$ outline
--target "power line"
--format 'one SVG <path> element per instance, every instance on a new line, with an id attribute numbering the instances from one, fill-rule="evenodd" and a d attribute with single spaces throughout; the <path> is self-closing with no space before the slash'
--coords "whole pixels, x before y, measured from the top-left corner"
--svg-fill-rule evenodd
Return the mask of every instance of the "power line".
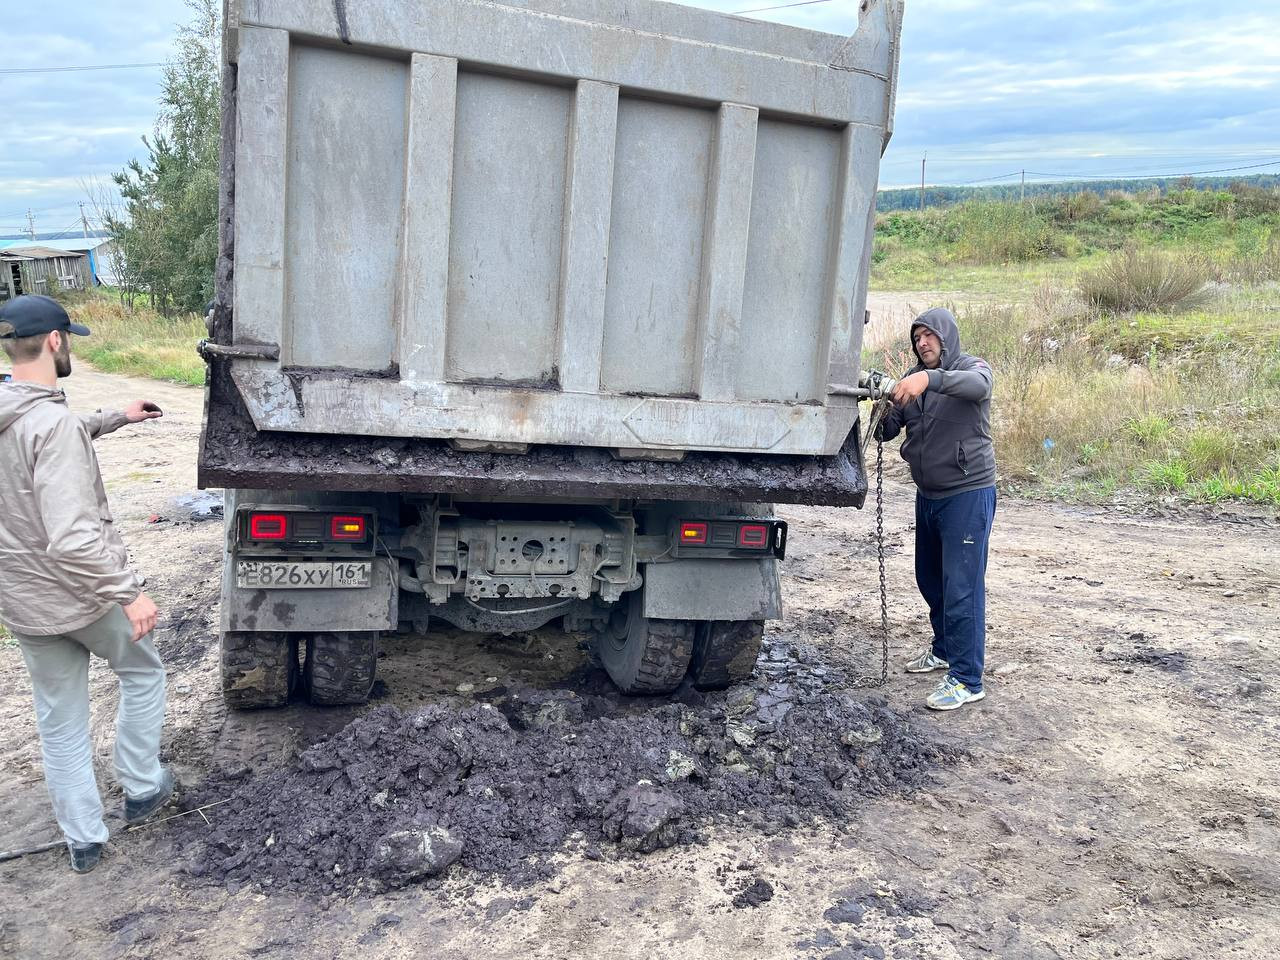
<path id="1" fill-rule="evenodd" d="M 1093 175 L 1053 173 L 1026 171 L 1031 176 L 1059 179 L 1089 180 L 1128 179 L 1141 179 L 1154 177 L 1171 178 L 1183 176 L 1198 176 L 1211 174 L 1263 168 L 1280 164 L 1280 157 L 1261 163 L 1207 170 L 1166 173 L 1156 173 Z"/>
<path id="2" fill-rule="evenodd" d="M 166 66 L 165 62 L 150 62 L 144 63 L 85 65 L 23 68 L 0 68 L 0 75 L 13 75 L 72 72 L 129 69 L 150 68 Z"/>
<path id="3" fill-rule="evenodd" d="M 1021 176 L 1022 170 L 1016 170 L 1003 175 L 981 178 L 973 180 L 963 181 L 950 185 L 959 186 L 983 183 L 991 181 L 996 181 Z"/>
<path id="4" fill-rule="evenodd" d="M 1257 149 L 1233 152 L 1213 149 L 1189 147 L 1182 150 L 1156 151 L 1137 150 L 1133 151 L 1112 151 L 1072 157 L 1072 159 L 1090 162 L 1118 159 L 1147 160 L 1175 159 L 1184 158 L 1199 154 L 1214 158 L 1211 162 L 1233 162 L 1271 156 L 1275 153 L 1275 148 Z M 995 154 L 974 154 L 938 155 L 937 159 L 951 163 L 957 163 L 1037 160 L 1047 155 L 1043 153 L 1028 154 L 1006 153 Z M 1052 156 L 1067 157 L 1068 150 Z"/>
<path id="5" fill-rule="evenodd" d="M 799 2 L 794 2 L 772 6 L 736 11 L 731 11 L 731 15 L 737 15 L 760 12 L 764 12 L 818 4 L 828 2 L 831 0 L 799 0 Z"/>

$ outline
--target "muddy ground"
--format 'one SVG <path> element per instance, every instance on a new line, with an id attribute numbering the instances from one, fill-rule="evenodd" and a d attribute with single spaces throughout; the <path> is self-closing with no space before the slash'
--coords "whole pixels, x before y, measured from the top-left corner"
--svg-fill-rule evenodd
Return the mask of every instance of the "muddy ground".
<path id="1" fill-rule="evenodd" d="M 99 454 L 120 527 L 163 613 L 158 642 L 170 666 L 165 753 L 200 800 L 233 802 L 115 837 L 102 866 L 85 878 L 71 874 L 61 849 L 0 863 L 0 957 L 442 957 L 846 958 L 1265 957 L 1280 949 L 1280 768 L 1275 673 L 1280 615 L 1280 528 L 1269 518 L 1164 512 L 1142 515 L 1001 500 L 989 576 L 988 698 L 956 714 L 932 715 L 921 704 L 932 680 L 893 672 L 880 693 L 851 689 L 849 678 L 879 665 L 871 512 L 786 507 L 793 535 L 784 569 L 787 617 L 770 628 L 766 644 L 794 684 L 877 719 L 873 757 L 906 757 L 858 777 L 861 723 L 852 741 L 821 741 L 851 772 L 841 780 L 843 805 L 761 817 L 757 809 L 684 811 L 670 847 L 632 854 L 590 821 L 570 824 L 565 842 L 540 855 L 538 876 L 488 872 L 463 858 L 439 876 L 375 892 L 371 885 L 264 883 L 262 872 L 189 870 L 218 834 L 252 853 L 245 863 L 273 862 L 247 843 L 256 801 L 266 824 L 281 808 L 252 785 L 289 777 L 334 734 L 375 710 L 410 718 L 424 707 L 461 714 L 519 696 L 563 703 L 569 691 L 595 707 L 566 718 L 580 737 L 629 717 L 660 740 L 680 735 L 689 715 L 688 744 L 718 708 L 714 698 L 668 704 L 610 699 L 571 638 L 550 630 L 503 641 L 459 633 L 389 638 L 380 666 L 381 698 L 364 710 L 318 710 L 301 705 L 270 713 L 226 715 L 218 693 L 215 625 L 222 526 L 179 497 L 193 493 L 201 393 L 80 370 L 66 383 L 74 407 L 89 409 L 141 395 L 161 402 L 168 416 L 98 441 Z M 44 789 L 27 679 L 17 648 L 0 640 L 0 850 L 55 838 Z M 893 666 L 925 638 L 925 612 L 911 585 L 911 493 L 895 464 L 886 496 Z M 108 787 L 115 685 L 107 671 L 94 669 L 93 726 L 104 788 Z M 747 749 L 742 770 L 715 743 L 695 760 L 728 784 L 776 770 Z M 771 678 L 763 673 L 745 695 L 757 710 Z"/>

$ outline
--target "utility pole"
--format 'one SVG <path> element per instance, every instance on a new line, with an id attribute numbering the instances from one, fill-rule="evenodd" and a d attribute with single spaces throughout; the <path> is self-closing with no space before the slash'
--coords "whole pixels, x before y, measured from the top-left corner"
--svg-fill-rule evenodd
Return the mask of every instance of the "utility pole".
<path id="1" fill-rule="evenodd" d="M 1021 197 L 1020 199 L 1022 203 L 1025 203 L 1025 168 L 1021 172 Z"/>
<path id="2" fill-rule="evenodd" d="M 921 171 L 921 181 L 919 205 L 919 209 L 923 211 L 925 204 L 925 169 L 927 158 L 927 150 L 922 158 Z"/>
<path id="3" fill-rule="evenodd" d="M 31 241 L 34 242 L 36 238 L 35 226 L 32 211 L 29 207 L 27 214 L 28 229 L 27 232 Z"/>
<path id="4" fill-rule="evenodd" d="M 83 232 L 83 236 L 85 239 L 89 239 L 89 229 L 84 209 L 84 202 L 79 202 L 79 206 L 81 217 Z"/>

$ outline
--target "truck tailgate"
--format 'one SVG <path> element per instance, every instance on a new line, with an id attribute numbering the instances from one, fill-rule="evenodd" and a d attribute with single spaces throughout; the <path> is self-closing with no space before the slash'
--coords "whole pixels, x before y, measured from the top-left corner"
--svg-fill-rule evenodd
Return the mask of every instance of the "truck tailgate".
<path id="1" fill-rule="evenodd" d="M 897 0 L 870 0 L 853 37 L 844 38 L 643 0 L 239 0 L 227 18 L 227 58 L 234 66 L 234 297 L 231 378 L 257 431 L 799 456 L 837 455 L 857 418 L 855 402 L 830 388 L 856 382 L 879 159 L 891 126 L 901 8 Z"/>

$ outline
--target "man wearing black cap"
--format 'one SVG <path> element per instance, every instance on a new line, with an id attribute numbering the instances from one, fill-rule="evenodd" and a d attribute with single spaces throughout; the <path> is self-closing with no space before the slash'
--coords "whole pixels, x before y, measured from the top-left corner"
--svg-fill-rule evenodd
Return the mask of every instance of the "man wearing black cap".
<path id="1" fill-rule="evenodd" d="M 983 675 L 985 652 L 985 579 L 989 539 L 996 506 L 996 465 L 990 429 L 990 402 L 993 384 L 992 370 L 985 360 L 962 352 L 957 322 L 951 311 L 935 307 L 916 318 L 911 329 L 912 346 L 919 363 L 900 380 L 892 393 L 893 407 L 880 426 L 880 439 L 890 440 L 905 428 L 907 435 L 900 450 L 916 485 L 915 569 L 918 587 L 930 610 L 932 644 L 904 665 L 907 672 L 946 671 L 937 688 L 925 698 L 928 708 L 949 711 L 984 698 Z"/>
<path id="2" fill-rule="evenodd" d="M 157 610 L 128 566 L 126 550 L 113 524 L 91 440 L 125 425 L 161 417 L 160 408 L 146 401 L 134 401 L 122 411 L 80 416 L 71 412 L 56 381 L 71 374 L 70 335 L 88 336 L 90 330 L 72 322 L 63 308 L 49 297 L 28 295 L 15 298 L 0 309 L 0 344 L 12 363 L 12 380 L 0 385 L 0 579 L 0 621 L 17 638 L 31 678 L 47 786 L 76 871 L 87 872 L 97 864 L 108 834 L 93 769 L 89 725 L 88 669 L 90 653 L 104 658 L 121 682 L 114 767 L 125 794 L 125 821 L 136 824 L 166 804 L 174 792 L 174 776 L 158 762 L 165 697 L 165 671 L 149 636 L 156 623 Z"/>

